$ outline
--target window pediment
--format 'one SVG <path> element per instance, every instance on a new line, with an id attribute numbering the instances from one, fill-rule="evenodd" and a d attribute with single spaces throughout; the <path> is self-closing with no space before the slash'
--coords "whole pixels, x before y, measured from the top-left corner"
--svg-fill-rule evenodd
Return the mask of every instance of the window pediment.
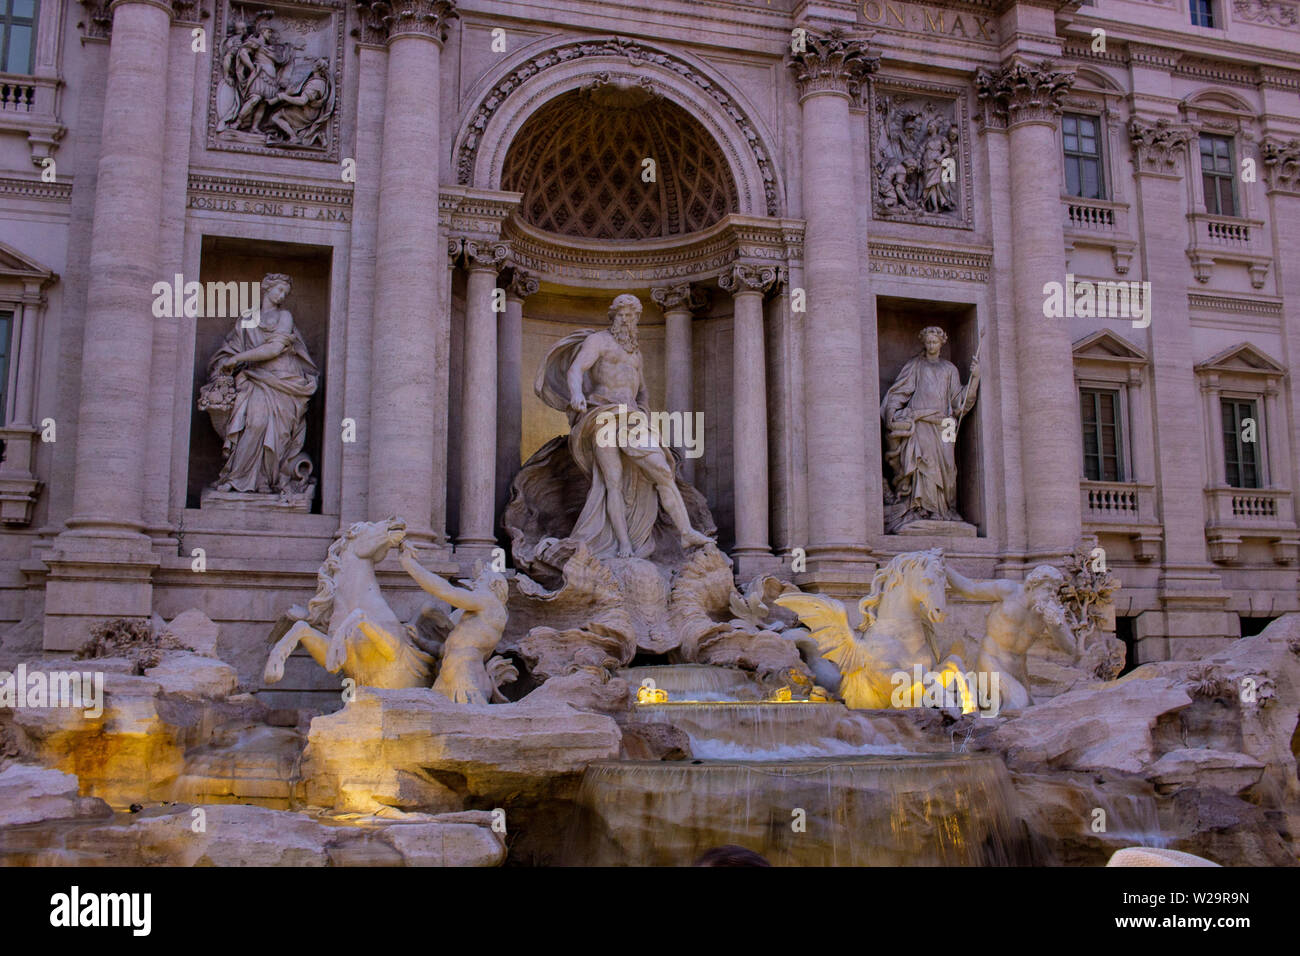
<path id="1" fill-rule="evenodd" d="M 1229 348 L 1196 365 L 1195 369 L 1196 375 L 1244 375 L 1267 379 L 1276 379 L 1286 375 L 1286 369 L 1250 343 L 1243 342 Z"/>

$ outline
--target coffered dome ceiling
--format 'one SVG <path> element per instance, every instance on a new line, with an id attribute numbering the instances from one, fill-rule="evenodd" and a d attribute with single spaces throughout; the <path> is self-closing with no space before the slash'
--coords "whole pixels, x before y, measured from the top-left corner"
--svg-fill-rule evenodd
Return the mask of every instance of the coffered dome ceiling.
<path id="1" fill-rule="evenodd" d="M 562 95 L 544 105 L 520 128 L 503 164 L 502 189 L 524 193 L 520 215 L 529 224 L 552 233 L 588 239 L 631 240 L 681 235 L 702 230 L 738 209 L 738 191 L 730 169 L 712 138 L 685 110 L 645 86 L 622 86 L 598 81 L 587 88 Z M 643 160 L 655 159 L 657 182 L 643 182 Z"/>

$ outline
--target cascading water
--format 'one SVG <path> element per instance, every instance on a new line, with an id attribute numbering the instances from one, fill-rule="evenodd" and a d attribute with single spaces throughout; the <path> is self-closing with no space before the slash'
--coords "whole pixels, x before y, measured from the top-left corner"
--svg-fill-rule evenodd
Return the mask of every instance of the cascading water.
<path id="1" fill-rule="evenodd" d="M 579 818 L 566 849 L 567 862 L 576 865 L 688 865 L 704 851 L 726 843 L 754 849 L 777 865 L 1002 865 L 1032 863 L 1032 851 L 1010 810 L 1014 796 L 1005 764 L 995 755 L 917 752 L 937 748 L 891 715 L 851 711 L 839 703 L 756 700 L 761 688 L 742 672 L 718 668 L 664 666 L 626 669 L 621 675 L 637 686 L 647 677 L 670 696 L 667 703 L 638 703 L 628 722 L 672 724 L 689 735 L 695 760 L 674 762 L 614 761 L 593 764 L 586 770 L 578 798 Z"/>
<path id="2" fill-rule="evenodd" d="M 568 849 L 568 863 L 583 865 L 688 865 L 707 849 L 730 843 L 756 850 L 775 865 L 1002 865 L 1030 863 L 1029 850 L 1009 812 L 1011 787 L 1003 761 L 990 755 L 914 755 L 808 759 L 778 761 L 604 762 L 588 767 L 579 796 L 582 826 Z"/>

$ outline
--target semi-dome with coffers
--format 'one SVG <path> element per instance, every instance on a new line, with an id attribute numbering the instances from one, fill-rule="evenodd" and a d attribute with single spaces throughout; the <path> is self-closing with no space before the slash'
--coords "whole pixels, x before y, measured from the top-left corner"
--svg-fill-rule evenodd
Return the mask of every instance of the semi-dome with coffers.
<path id="1" fill-rule="evenodd" d="M 738 195 L 733 175 L 712 137 L 685 110 L 645 87 L 600 84 L 560 96 L 546 104 L 527 120 L 508 152 L 503 171 L 502 188 L 523 193 L 520 215 L 527 223 L 555 234 L 591 239 L 632 240 L 687 234 L 706 228 L 738 209 Z M 654 159 L 654 181 L 644 182 L 645 159 Z"/>

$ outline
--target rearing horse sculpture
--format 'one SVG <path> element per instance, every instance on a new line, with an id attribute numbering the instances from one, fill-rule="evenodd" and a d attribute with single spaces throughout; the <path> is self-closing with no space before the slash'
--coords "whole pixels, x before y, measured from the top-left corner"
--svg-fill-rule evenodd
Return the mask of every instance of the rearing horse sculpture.
<path id="1" fill-rule="evenodd" d="M 869 593 L 859 601 L 860 623 L 851 626 L 844 603 L 820 594 L 792 593 L 779 596 L 775 602 L 795 612 L 809 629 L 823 656 L 841 671 L 840 695 L 850 708 L 891 708 L 899 672 L 908 675 L 908 687 L 916 664 L 930 671 L 940 659 L 932 627 L 946 618 L 946 576 L 941 548 L 898 555 L 875 573 Z"/>
<path id="2" fill-rule="evenodd" d="M 294 622 L 272 649 L 263 674 L 268 685 L 283 678 L 285 662 L 300 642 L 329 673 L 341 672 L 361 686 L 396 689 L 430 686 L 435 656 L 416 645 L 419 618 L 435 612 L 427 606 L 410 625 L 400 622 L 380 591 L 373 567 L 405 539 L 405 523 L 394 518 L 379 522 L 356 522 L 330 546 L 326 559 L 318 572 L 318 590 L 305 611 L 300 607 L 291 608 L 286 617 Z"/>

